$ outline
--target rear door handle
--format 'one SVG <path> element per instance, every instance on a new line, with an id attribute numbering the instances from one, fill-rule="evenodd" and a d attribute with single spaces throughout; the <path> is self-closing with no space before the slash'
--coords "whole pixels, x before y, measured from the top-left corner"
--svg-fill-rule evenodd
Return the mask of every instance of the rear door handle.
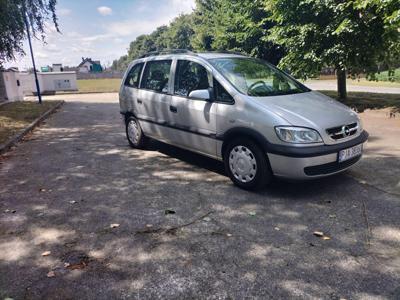
<path id="1" fill-rule="evenodd" d="M 171 112 L 176 113 L 177 113 L 177 107 L 173 106 L 170 106 L 169 108 Z"/>
<path id="2" fill-rule="evenodd" d="M 142 100 L 141 99 L 137 99 L 137 103 L 140 104 L 142 104 Z"/>

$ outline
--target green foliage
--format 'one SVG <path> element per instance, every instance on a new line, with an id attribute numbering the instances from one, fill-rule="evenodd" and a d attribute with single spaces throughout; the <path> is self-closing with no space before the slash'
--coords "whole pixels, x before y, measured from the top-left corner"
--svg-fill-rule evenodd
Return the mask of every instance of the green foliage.
<path id="1" fill-rule="evenodd" d="M 112 69 L 117 70 L 125 70 L 130 62 L 144 54 L 149 52 L 167 49 L 192 49 L 191 43 L 191 39 L 194 34 L 192 20 L 192 15 L 185 15 L 183 14 L 176 18 L 167 26 L 162 26 L 158 28 L 150 34 L 138 36 L 130 45 L 127 55 L 121 57 L 120 59 L 113 61 Z"/>
<path id="2" fill-rule="evenodd" d="M 45 22 L 51 19 L 58 31 L 58 25 L 55 5 L 56 7 L 57 0 L 0 0 L 0 64 L 5 61 L 14 59 L 16 53 L 24 54 L 22 47 L 22 42 L 26 37 L 27 34 L 24 20 L 26 15 L 29 22 L 32 32 L 34 36 L 40 35 L 41 38 L 44 42 L 45 34 Z"/>
<path id="3" fill-rule="evenodd" d="M 275 45 L 267 40 L 263 39 L 267 32 L 274 24 L 267 19 L 269 13 L 263 9 L 262 0 L 249 1 L 237 0 L 197 0 L 194 15 L 194 25 L 195 34 L 193 40 L 193 44 L 194 48 L 202 50 L 214 50 L 218 51 L 223 50 L 243 52 L 255 57 L 266 59 L 274 64 L 278 63 L 283 54 L 283 49 Z"/>
<path id="4" fill-rule="evenodd" d="M 354 76 L 361 73 L 374 74 L 380 65 L 389 68 L 400 59 L 399 29 L 400 25 L 400 0 L 394 0 L 290 0 L 271 0 L 265 1 L 265 10 L 271 12 L 270 20 L 276 22 L 277 26 L 270 29 L 264 39 L 280 45 L 286 49 L 286 54 L 279 66 L 287 68 L 297 77 L 305 78 L 318 75 L 322 68 L 328 66 L 334 67 L 338 70 L 346 70 L 350 75 Z"/>
<path id="5" fill-rule="evenodd" d="M 112 69 L 124 70 L 129 62 L 147 52 L 165 49 L 184 49 L 206 51 L 219 51 L 223 50 L 240 52 L 248 54 L 255 57 L 266 59 L 274 64 L 278 63 L 283 54 L 283 48 L 275 45 L 271 42 L 263 38 L 269 29 L 273 26 L 273 22 L 266 18 L 270 15 L 262 7 L 263 0 L 248 1 L 240 0 L 196 0 L 196 10 L 192 14 L 182 15 L 172 21 L 170 25 L 158 28 L 156 31 L 149 35 L 143 35 L 136 38 L 131 44 L 127 55 L 113 62 Z"/>
<path id="6" fill-rule="evenodd" d="M 398 69 L 387 71 L 381 72 L 374 75 L 374 80 L 379 81 L 400 82 L 400 68 L 396 68 Z"/>

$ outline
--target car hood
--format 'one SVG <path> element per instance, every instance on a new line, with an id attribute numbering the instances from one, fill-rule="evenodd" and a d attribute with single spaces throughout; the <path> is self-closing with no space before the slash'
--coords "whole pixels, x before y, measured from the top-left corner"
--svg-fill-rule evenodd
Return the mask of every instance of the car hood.
<path id="1" fill-rule="evenodd" d="M 346 124 L 349 124 L 357 121 L 357 114 L 345 105 L 337 101 L 318 92 L 311 91 L 306 93 L 267 97 L 253 97 L 251 98 L 270 111 L 281 117 L 294 126 L 302 126 L 317 129 L 325 129 Z"/>

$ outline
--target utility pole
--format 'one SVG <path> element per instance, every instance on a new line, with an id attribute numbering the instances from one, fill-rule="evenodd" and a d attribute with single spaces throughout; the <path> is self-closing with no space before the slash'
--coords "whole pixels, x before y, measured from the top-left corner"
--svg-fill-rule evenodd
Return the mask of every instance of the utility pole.
<path id="1" fill-rule="evenodd" d="M 27 33 L 29 46 L 32 60 L 34 75 L 35 79 L 36 87 L 38 98 L 39 104 L 42 104 L 42 100 L 39 83 L 37 75 L 36 67 L 35 62 L 32 45 L 31 40 L 29 24 L 27 15 L 25 13 L 25 18 L 24 18 L 26 26 Z"/>

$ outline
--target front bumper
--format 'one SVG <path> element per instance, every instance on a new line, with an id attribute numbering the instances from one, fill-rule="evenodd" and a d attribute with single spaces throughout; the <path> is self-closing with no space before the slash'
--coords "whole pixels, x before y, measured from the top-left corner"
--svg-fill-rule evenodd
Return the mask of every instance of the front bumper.
<path id="1" fill-rule="evenodd" d="M 368 134 L 365 130 L 356 138 L 347 142 L 333 145 L 327 145 L 307 147 L 298 148 L 291 146 L 288 147 L 280 146 L 274 150 L 280 150 L 278 151 L 267 152 L 272 171 L 275 176 L 293 179 L 306 179 L 323 177 L 335 174 L 344 171 L 356 163 L 361 159 L 361 155 L 339 164 L 338 159 L 338 152 L 341 150 L 346 149 L 365 142 L 368 138 Z"/>

